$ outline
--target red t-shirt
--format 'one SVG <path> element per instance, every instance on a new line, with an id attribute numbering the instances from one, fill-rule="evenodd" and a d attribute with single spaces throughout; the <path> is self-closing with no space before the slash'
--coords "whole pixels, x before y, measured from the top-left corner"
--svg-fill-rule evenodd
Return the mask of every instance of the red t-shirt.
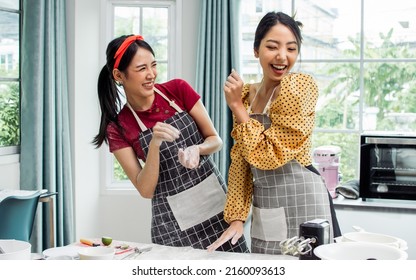
<path id="1" fill-rule="evenodd" d="M 132 147 L 138 158 L 145 160 L 145 157 L 138 139 L 141 130 L 137 122 L 129 108 L 125 104 L 118 115 L 119 122 L 123 130 L 120 130 L 115 123 L 110 123 L 107 127 L 107 133 L 110 152 L 112 152 L 125 147 Z M 155 87 L 161 91 L 169 99 L 174 101 L 182 110 L 189 112 L 200 98 L 197 92 L 185 81 L 181 79 L 174 79 L 165 83 L 159 84 L 155 84 Z M 146 127 L 151 128 L 158 122 L 164 121 L 172 116 L 177 112 L 173 109 L 165 99 L 155 92 L 155 98 L 151 107 L 151 108 L 145 111 L 136 111 L 137 114 Z"/>

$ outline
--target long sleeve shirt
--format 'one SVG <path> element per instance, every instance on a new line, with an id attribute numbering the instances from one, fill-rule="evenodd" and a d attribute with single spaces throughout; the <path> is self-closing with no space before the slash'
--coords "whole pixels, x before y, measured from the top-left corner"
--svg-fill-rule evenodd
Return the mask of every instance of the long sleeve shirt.
<path id="1" fill-rule="evenodd" d="M 311 147 L 311 136 L 313 131 L 315 118 L 315 108 L 318 97 L 318 88 L 313 78 L 309 75 L 298 73 L 292 73 L 282 79 L 280 93 L 270 106 L 269 115 L 272 125 L 267 129 L 258 121 L 252 118 L 247 122 L 238 124 L 234 119 L 234 125 L 231 134 L 235 142 L 231 150 L 231 164 L 229 169 L 227 199 L 224 214 L 225 220 L 229 223 L 235 220 L 246 221 L 252 203 L 253 187 L 253 177 L 250 166 L 265 170 L 272 170 L 282 166 L 291 160 L 295 159 L 301 164 L 305 166 L 312 164 L 310 151 Z M 245 108 L 249 107 L 249 94 L 250 84 L 245 84 L 242 91 L 242 98 Z"/>

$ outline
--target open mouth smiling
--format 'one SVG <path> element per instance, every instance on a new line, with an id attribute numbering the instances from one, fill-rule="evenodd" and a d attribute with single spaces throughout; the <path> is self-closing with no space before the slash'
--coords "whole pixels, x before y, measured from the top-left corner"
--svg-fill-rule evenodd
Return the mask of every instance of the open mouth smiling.
<path id="1" fill-rule="evenodd" d="M 286 65 L 271 65 L 272 68 L 276 70 L 281 71 L 285 70 L 287 67 Z"/>

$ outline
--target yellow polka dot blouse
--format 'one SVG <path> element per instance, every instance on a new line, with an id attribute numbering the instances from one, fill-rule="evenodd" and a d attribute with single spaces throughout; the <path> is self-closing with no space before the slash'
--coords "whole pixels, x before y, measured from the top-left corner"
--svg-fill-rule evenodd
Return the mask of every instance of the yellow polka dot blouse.
<path id="1" fill-rule="evenodd" d="M 304 166 L 311 165 L 311 137 L 314 126 L 315 114 L 315 108 L 318 96 L 318 88 L 313 78 L 309 75 L 298 73 L 292 73 L 282 79 L 280 92 L 270 107 L 269 116 L 271 120 L 271 125 L 267 130 L 258 120 L 252 119 L 245 123 L 237 124 L 234 117 L 234 124 L 231 135 L 236 142 L 231 150 L 231 164 L 229 170 L 227 200 L 224 213 L 225 219 L 228 223 L 235 220 L 246 221 L 251 206 L 253 189 L 253 177 L 251 172 L 250 165 L 262 170 L 270 170 L 278 168 L 294 158 Z M 249 94 L 250 84 L 245 84 L 242 93 L 242 98 L 245 108 L 249 107 Z"/>

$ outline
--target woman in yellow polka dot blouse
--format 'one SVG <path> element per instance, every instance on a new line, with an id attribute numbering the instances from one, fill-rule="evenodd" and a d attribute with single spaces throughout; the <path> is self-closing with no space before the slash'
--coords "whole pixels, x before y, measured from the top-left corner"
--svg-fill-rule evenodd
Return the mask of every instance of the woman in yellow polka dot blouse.
<path id="1" fill-rule="evenodd" d="M 230 239 L 234 245 L 243 234 L 243 224 L 246 220 L 252 205 L 251 248 L 252 253 L 281 254 L 280 241 L 299 235 L 299 227 L 301 223 L 315 219 L 327 219 L 331 226 L 330 237 L 339 236 L 340 232 L 331 198 L 319 173 L 312 165 L 311 154 L 311 137 L 314 126 L 315 108 L 318 96 L 318 88 L 312 77 L 306 74 L 289 72 L 297 60 L 302 40 L 300 29 L 302 24 L 284 13 L 270 12 L 262 18 L 255 33 L 254 54 L 263 69 L 263 78 L 261 82 L 252 84 L 245 84 L 234 69 L 223 86 L 227 104 L 233 113 L 234 125 L 231 134 L 235 141 L 231 151 L 231 163 L 229 171 L 227 200 L 224 213 L 225 220 L 231 225 L 219 239 L 207 248 L 211 252 Z"/>

